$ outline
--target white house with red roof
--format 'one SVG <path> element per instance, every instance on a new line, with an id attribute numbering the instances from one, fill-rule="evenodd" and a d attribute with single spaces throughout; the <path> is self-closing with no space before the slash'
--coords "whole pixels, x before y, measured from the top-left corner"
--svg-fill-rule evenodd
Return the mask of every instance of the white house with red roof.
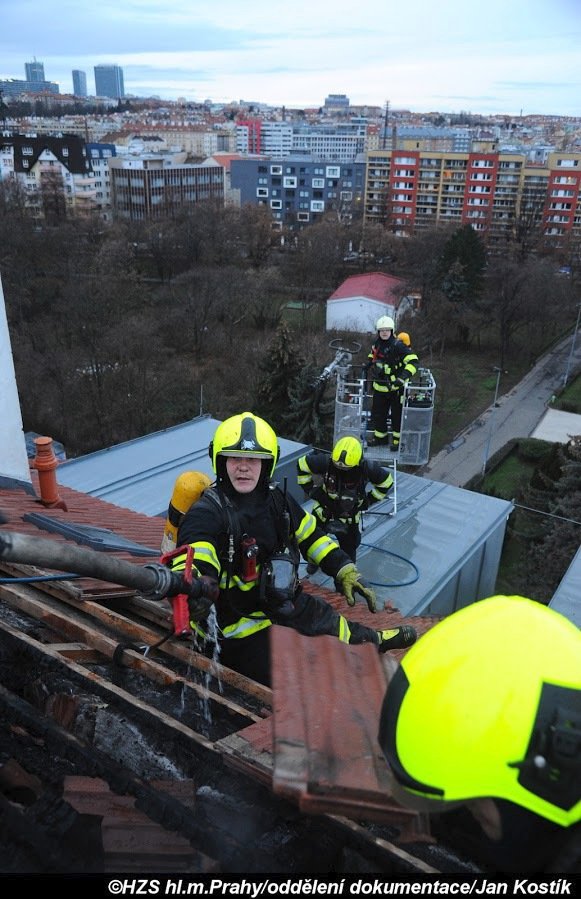
<path id="1" fill-rule="evenodd" d="M 387 315 L 396 320 L 397 312 L 402 310 L 403 295 L 405 282 L 400 278 L 380 272 L 372 272 L 349 276 L 328 299 L 326 305 L 326 329 L 363 332 L 375 330 L 375 323 L 380 316 Z"/>

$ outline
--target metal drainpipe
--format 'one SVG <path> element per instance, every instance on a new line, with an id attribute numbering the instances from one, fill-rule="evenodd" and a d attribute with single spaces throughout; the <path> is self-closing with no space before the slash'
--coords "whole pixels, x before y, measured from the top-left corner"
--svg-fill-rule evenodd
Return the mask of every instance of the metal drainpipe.
<path id="1" fill-rule="evenodd" d="M 41 500 L 39 501 L 44 505 L 51 508 L 59 508 L 68 512 L 67 506 L 59 496 L 55 471 L 59 464 L 53 451 L 53 438 L 42 436 L 34 439 L 36 454 L 31 466 L 38 471 Z"/>

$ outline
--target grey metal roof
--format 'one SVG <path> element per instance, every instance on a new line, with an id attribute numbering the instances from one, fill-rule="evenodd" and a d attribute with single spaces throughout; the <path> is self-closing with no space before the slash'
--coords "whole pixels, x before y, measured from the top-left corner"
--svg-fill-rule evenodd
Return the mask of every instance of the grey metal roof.
<path id="1" fill-rule="evenodd" d="M 413 475 L 397 472 L 398 503 L 396 516 L 375 513 L 389 513 L 392 506 L 389 498 L 373 507 L 365 516 L 362 543 L 357 555 L 357 567 L 366 578 L 375 585 L 380 602 L 391 600 L 403 615 L 446 615 L 465 605 L 494 594 L 506 524 L 513 507 L 510 502 Z M 319 573 L 313 577 L 320 584 L 331 586 L 331 580 Z"/>
<path id="2" fill-rule="evenodd" d="M 549 603 L 549 607 L 562 614 L 581 628 L 581 546 L 570 564 L 554 595 Z"/>
<path id="3" fill-rule="evenodd" d="M 363 575 L 376 585 L 379 599 L 392 601 L 403 615 L 426 614 L 445 615 L 462 606 L 494 593 L 506 522 L 513 508 L 510 502 L 397 471 L 397 516 L 391 516 L 391 499 L 375 505 L 364 518 L 362 545 L 358 551 L 357 564 Z M 165 516 L 176 478 L 185 470 L 197 470 L 213 476 L 207 447 L 219 422 L 205 414 L 183 424 L 59 464 L 57 482 L 118 506 L 149 515 Z M 305 496 L 296 483 L 296 459 L 311 447 L 280 438 L 281 457 L 274 476 L 282 486 L 286 478 L 288 489 L 302 504 Z M 332 581 L 320 572 L 311 579 L 333 589 Z M 313 503 L 309 501 L 303 504 L 309 510 Z"/>
<path id="4" fill-rule="evenodd" d="M 153 516 L 166 514 L 176 479 L 183 471 L 196 470 L 213 477 L 211 462 L 208 453 L 208 446 L 220 421 L 205 414 L 181 424 L 61 463 L 56 472 L 58 483 L 127 509 Z M 275 480 L 287 476 L 289 489 L 294 490 L 296 483 L 294 460 L 305 451 L 303 444 L 280 438 L 281 458 L 275 474 Z"/>

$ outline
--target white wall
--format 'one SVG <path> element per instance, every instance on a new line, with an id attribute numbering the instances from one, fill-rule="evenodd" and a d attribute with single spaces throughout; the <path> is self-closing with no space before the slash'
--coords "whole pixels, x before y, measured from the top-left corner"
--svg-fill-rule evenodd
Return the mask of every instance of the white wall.
<path id="1" fill-rule="evenodd" d="M 31 483 L 30 469 L 27 454 L 13 360 L 1 280 L 0 278 L 0 452 L 0 478 L 7 478 Z"/>
<path id="2" fill-rule="evenodd" d="M 395 310 L 393 306 L 382 303 L 363 297 L 356 297 L 343 300 L 328 300 L 326 306 L 326 330 L 338 330 L 375 333 L 375 323 L 380 316 L 387 315 L 395 318 Z"/>

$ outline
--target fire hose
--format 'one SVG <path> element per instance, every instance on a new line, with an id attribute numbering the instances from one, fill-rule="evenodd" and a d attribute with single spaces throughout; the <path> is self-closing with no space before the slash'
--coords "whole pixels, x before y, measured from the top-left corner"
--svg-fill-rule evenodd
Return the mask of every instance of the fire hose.
<path id="1" fill-rule="evenodd" d="M 117 584 L 136 590 L 146 599 L 160 601 L 166 598 L 170 599 L 172 606 L 174 636 L 184 636 L 190 633 L 189 620 L 205 617 L 218 596 L 218 584 L 209 577 L 192 577 L 193 563 L 193 551 L 191 547 L 182 547 L 161 557 L 160 562 L 148 563 L 142 566 L 83 547 L 66 544 L 43 538 L 0 530 L 0 560 L 68 572 Z M 186 556 L 185 571 L 173 571 L 165 564 L 179 554 Z"/>

